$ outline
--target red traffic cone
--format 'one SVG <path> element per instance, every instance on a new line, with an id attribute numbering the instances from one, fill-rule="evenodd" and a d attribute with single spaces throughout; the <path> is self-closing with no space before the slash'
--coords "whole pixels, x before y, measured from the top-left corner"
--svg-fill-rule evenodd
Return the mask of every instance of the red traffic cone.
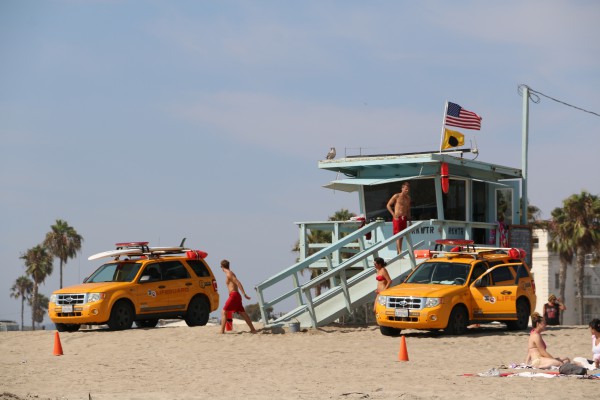
<path id="1" fill-rule="evenodd" d="M 64 355 L 63 354 L 63 352 L 61 343 L 60 339 L 59 334 L 58 332 L 55 332 L 54 345 L 53 355 L 58 356 Z"/>
<path id="2" fill-rule="evenodd" d="M 409 361 L 409 359 L 406 344 L 405 336 L 403 336 L 401 337 L 400 346 L 399 357 L 399 361 Z"/>
<path id="3" fill-rule="evenodd" d="M 233 323 L 232 325 L 233 319 L 233 312 L 228 311 L 227 313 L 226 311 L 226 323 L 225 327 L 226 331 L 232 331 L 233 327 Z"/>

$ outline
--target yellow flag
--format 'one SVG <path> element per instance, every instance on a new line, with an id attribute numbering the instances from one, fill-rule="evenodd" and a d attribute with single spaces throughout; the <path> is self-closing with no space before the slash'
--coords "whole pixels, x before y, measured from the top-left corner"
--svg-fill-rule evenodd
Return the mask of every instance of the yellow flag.
<path id="1" fill-rule="evenodd" d="M 442 146 L 442 150 L 449 149 L 455 147 L 464 145 L 464 136 L 461 132 L 445 129 L 444 138 Z"/>

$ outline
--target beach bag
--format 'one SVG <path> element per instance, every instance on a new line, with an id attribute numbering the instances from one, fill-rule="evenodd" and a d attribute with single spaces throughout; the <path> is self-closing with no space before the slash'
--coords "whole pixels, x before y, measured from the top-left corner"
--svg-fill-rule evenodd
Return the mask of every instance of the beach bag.
<path id="1" fill-rule="evenodd" d="M 579 365 L 574 364 L 570 363 L 565 363 L 559 367 L 559 372 L 560 374 L 569 375 L 585 375 L 587 371 L 587 369 Z"/>

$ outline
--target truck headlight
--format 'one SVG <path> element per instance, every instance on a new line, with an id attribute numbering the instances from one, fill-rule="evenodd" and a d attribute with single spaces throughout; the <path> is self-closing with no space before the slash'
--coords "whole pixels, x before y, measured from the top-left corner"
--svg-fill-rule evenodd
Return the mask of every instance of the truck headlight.
<path id="1" fill-rule="evenodd" d="M 57 296 L 56 294 L 52 294 L 50 297 L 49 302 L 52 303 L 56 303 L 57 301 Z"/>
<path id="2" fill-rule="evenodd" d="M 106 294 L 102 293 L 89 293 L 88 296 L 87 302 L 89 303 L 98 301 L 104 298 Z"/>
<path id="3" fill-rule="evenodd" d="M 442 299 L 440 298 L 426 298 L 424 307 L 426 308 L 430 308 L 435 307 L 442 303 Z"/>
<path id="4" fill-rule="evenodd" d="M 387 302 L 387 296 L 385 296 L 379 295 L 378 298 L 378 303 L 381 305 L 385 306 Z"/>

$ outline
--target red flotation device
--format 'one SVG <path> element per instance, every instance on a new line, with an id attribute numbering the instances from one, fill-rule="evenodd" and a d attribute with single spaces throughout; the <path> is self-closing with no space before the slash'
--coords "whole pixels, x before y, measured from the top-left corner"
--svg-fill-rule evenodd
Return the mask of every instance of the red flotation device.
<path id="1" fill-rule="evenodd" d="M 443 193 L 448 193 L 449 189 L 449 175 L 448 164 L 442 161 L 441 165 L 441 169 L 440 173 L 441 177 L 441 182 Z"/>
<path id="2" fill-rule="evenodd" d="M 208 254 L 206 252 L 199 250 L 188 250 L 186 253 L 186 257 L 189 259 L 204 259 L 206 258 Z"/>

